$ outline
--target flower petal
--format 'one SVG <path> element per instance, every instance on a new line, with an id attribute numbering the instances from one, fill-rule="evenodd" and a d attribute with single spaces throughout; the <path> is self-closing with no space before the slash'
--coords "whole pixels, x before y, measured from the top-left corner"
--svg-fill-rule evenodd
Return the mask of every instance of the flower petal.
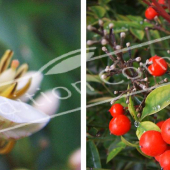
<path id="1" fill-rule="evenodd" d="M 33 102 L 33 107 L 47 114 L 48 115 L 52 115 L 56 112 L 59 107 L 60 101 L 59 103 L 59 99 L 58 99 L 55 94 L 53 94 L 52 90 L 53 89 L 49 90 L 40 94 L 41 95 L 36 98 L 34 104 Z M 57 95 L 60 96 L 59 93 L 59 92 L 56 93 L 58 93 Z"/>
<path id="2" fill-rule="evenodd" d="M 1 74 L 0 75 L 0 91 L 2 91 L 11 85 L 12 82 L 13 84 L 13 80 L 14 78 L 16 73 L 15 69 L 9 68 L 11 69 L 6 70 Z"/>
<path id="3" fill-rule="evenodd" d="M 49 121 L 50 119 L 50 117 L 44 113 L 37 110 L 33 107 L 25 103 L 20 102 L 9 99 L 2 97 L 0 97 L 0 136 L 1 138 L 10 139 L 12 138 L 17 139 L 27 136 L 28 136 L 44 127 Z"/>
<path id="4" fill-rule="evenodd" d="M 42 73 L 35 71 L 29 71 L 31 72 L 27 72 L 21 79 L 21 81 L 20 79 L 18 83 L 17 90 L 18 90 L 25 86 L 29 79 L 32 78 L 32 81 L 30 86 L 27 92 L 27 94 L 32 95 L 37 91 L 37 87 L 38 89 L 40 85 L 43 78 L 43 77 Z M 21 101 L 24 101 L 25 102 L 29 100 L 30 99 L 26 96 L 28 95 L 22 95 L 24 96 L 20 97 Z"/>

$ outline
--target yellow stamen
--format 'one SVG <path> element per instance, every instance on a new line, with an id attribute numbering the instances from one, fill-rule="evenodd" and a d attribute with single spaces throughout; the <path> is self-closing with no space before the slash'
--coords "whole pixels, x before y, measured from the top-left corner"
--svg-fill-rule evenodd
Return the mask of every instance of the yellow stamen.
<path id="1" fill-rule="evenodd" d="M 10 139 L 6 145 L 0 148 L 0 154 L 8 154 L 13 148 L 15 144 L 15 140 L 14 139 Z"/>

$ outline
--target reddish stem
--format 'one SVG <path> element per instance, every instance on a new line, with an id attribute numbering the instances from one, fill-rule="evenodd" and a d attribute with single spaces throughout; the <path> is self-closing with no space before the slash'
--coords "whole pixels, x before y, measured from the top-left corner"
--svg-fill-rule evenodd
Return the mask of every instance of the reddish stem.
<path id="1" fill-rule="evenodd" d="M 154 6 L 152 6 L 159 14 L 160 15 L 164 18 L 169 22 L 170 22 L 170 16 L 169 15 L 165 10 L 156 0 L 152 0 L 152 1 L 154 4 Z"/>
<path id="2" fill-rule="evenodd" d="M 168 9 L 170 12 L 170 0 L 167 0 L 168 5 Z"/>

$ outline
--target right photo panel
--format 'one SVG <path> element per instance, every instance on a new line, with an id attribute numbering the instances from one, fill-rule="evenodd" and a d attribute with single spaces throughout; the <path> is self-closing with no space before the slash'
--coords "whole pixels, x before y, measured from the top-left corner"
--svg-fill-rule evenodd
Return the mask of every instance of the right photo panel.
<path id="1" fill-rule="evenodd" d="M 170 170 L 170 82 L 170 21 L 170 0 L 91 0 L 87 0 L 87 40 L 87 68 L 86 81 L 87 87 L 86 91 L 87 95 L 87 110 L 86 129 L 87 133 L 86 150 L 86 164 L 87 170 Z"/>

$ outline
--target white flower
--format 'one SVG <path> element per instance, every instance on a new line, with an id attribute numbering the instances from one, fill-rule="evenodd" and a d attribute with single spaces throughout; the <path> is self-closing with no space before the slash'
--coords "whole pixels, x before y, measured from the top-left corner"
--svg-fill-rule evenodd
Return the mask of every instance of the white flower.
<path id="1" fill-rule="evenodd" d="M 27 102 L 29 99 L 26 94 L 29 94 L 30 96 L 33 95 L 34 95 L 34 94 L 40 86 L 41 82 L 43 78 L 43 77 L 42 73 L 35 71 L 30 71 L 28 72 L 23 76 L 22 77 L 19 81 L 17 88 L 17 90 L 18 90 L 24 87 L 30 78 L 32 78 L 31 84 L 29 88 L 26 93 L 25 95 L 24 93 L 24 95 L 20 97 L 20 100 L 24 102 Z"/>
<path id="2" fill-rule="evenodd" d="M 53 89 L 49 90 L 40 94 L 40 96 L 39 96 L 35 99 L 35 103 L 33 103 L 33 107 L 47 114 L 48 115 L 53 115 L 55 113 L 59 106 L 59 99 L 53 94 L 52 90 Z M 60 96 L 59 93 L 57 92 L 54 93 L 58 93 L 57 96 Z"/>
<path id="3" fill-rule="evenodd" d="M 0 124 L 1 128 L 0 133 L 0 138 L 5 139 L 14 139 L 16 140 L 30 135 L 35 132 L 39 131 L 41 129 L 49 122 L 50 118 L 49 116 L 42 112 L 37 110 L 33 107 L 29 105 L 28 104 L 2 97 L 0 97 Z"/>

